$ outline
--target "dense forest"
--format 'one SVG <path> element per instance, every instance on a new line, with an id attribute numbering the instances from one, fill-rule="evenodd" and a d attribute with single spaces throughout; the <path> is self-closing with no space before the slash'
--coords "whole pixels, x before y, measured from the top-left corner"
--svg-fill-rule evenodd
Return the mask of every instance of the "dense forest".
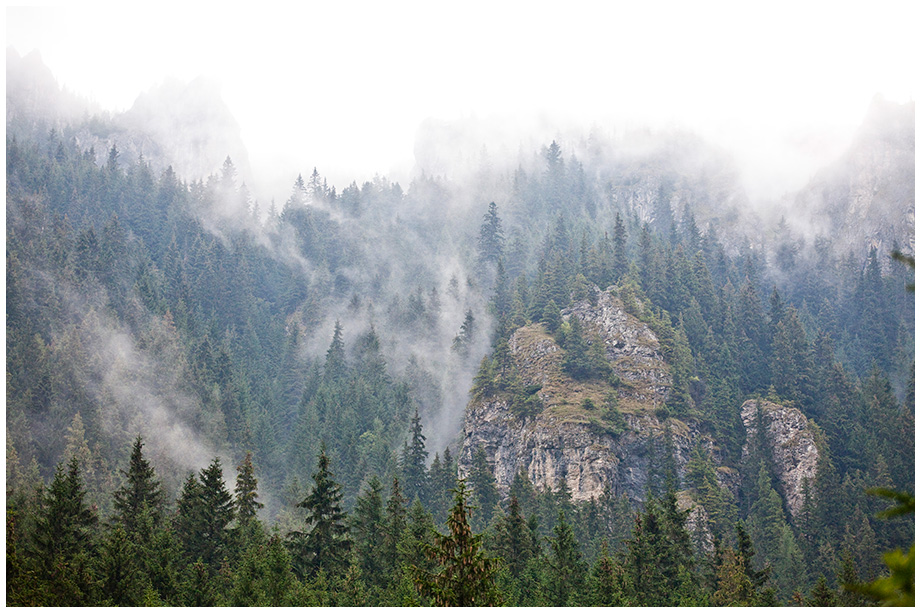
<path id="1" fill-rule="evenodd" d="M 284 204 L 255 202 L 229 159 L 208 179 L 189 181 L 158 161 L 122 158 L 112 126 L 98 117 L 75 125 L 7 124 L 7 605 L 513 605 L 522 606 L 657 605 L 868 605 L 879 597 L 845 588 L 888 574 L 894 566 L 883 554 L 914 546 L 913 516 L 879 517 L 891 502 L 869 490 L 914 492 L 914 270 L 889 256 L 898 244 L 873 244 L 842 250 L 829 235 L 801 236 L 782 220 L 755 242 L 730 215 L 714 215 L 714 175 L 681 173 L 662 153 L 650 163 L 595 154 L 583 161 L 554 140 L 507 172 L 482 166 L 468 184 L 422 174 L 406 189 L 381 177 L 337 191 L 314 169 L 307 179 L 298 175 Z M 520 472 L 509 489 L 499 488 L 485 452 L 477 450 L 467 471 L 458 469 L 464 407 L 471 398 L 505 393 L 519 416 L 541 411 L 537 390 L 518 381 L 508 358 L 510 336 L 523 326 L 539 324 L 565 348 L 563 368 L 574 380 L 611 379 L 610 367 L 577 322 L 560 314 L 596 287 L 613 292 L 659 338 L 674 380 L 667 401 L 654 411 L 663 423 L 694 423 L 718 442 L 724 461 L 740 475 L 735 490 L 724 486 L 708 453 L 696 448 L 685 470 L 677 470 L 672 451 L 654 459 L 643 503 L 613 493 L 584 502 L 573 499 L 564 482 L 547 488 Z M 793 515 L 780 497 L 779 477 L 763 442 L 746 449 L 740 406 L 750 398 L 796 407 L 808 418 L 821 452 L 816 477 L 805 486 L 802 512 Z M 599 412 L 604 429 L 620 433 L 625 423 L 615 396 Z M 707 511 L 705 527 L 693 522 L 681 496 Z M 102 152 L 87 144 L 87 133 L 110 145 Z"/>

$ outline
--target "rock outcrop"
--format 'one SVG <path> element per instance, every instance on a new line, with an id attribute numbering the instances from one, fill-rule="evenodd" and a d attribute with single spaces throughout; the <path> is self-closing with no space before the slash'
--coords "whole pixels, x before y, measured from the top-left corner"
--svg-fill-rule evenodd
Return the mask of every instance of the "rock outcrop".
<path id="1" fill-rule="evenodd" d="M 748 457 L 756 443 L 761 424 L 764 430 L 763 436 L 781 485 L 780 493 L 791 515 L 795 516 L 801 511 L 804 500 L 803 493 L 803 484 L 805 479 L 814 480 L 816 474 L 819 455 L 814 433 L 805 416 L 797 409 L 762 400 L 748 400 L 742 406 L 741 416 L 746 432 L 746 440 L 742 452 L 742 462 Z"/>
<path id="2" fill-rule="evenodd" d="M 649 327 L 626 312 L 623 303 L 608 291 L 601 291 L 594 286 L 594 301 L 581 301 L 562 311 L 563 318 L 578 317 L 585 325 L 586 330 L 594 334 L 604 343 L 606 356 L 618 377 L 627 384 L 618 391 L 621 397 L 631 397 L 641 402 L 661 406 L 667 399 L 672 382 L 669 370 L 660 351 L 658 339 Z"/>
<path id="3" fill-rule="evenodd" d="M 518 376 L 526 385 L 539 385 L 543 409 L 538 415 L 517 415 L 512 412 L 510 395 L 501 393 L 473 398 L 468 407 L 464 428 L 464 439 L 459 461 L 461 474 L 468 473 L 474 451 L 481 446 L 492 466 L 500 490 L 507 492 L 516 473 L 523 469 L 535 486 L 556 489 L 563 480 L 576 500 L 587 500 L 609 491 L 615 495 L 625 494 L 634 502 L 644 501 L 650 470 L 672 450 L 678 472 L 682 474 L 698 440 L 709 450 L 717 467 L 721 462 L 719 450 L 695 425 L 672 418 L 659 419 L 654 409 L 666 401 L 671 382 L 669 367 L 662 358 L 657 337 L 646 325 L 624 311 L 622 302 L 609 292 L 595 291 L 594 304 L 586 300 L 563 312 L 564 318 L 580 317 L 594 342 L 604 342 L 606 356 L 622 383 L 615 387 L 605 381 L 575 381 L 562 371 L 563 350 L 539 323 L 518 329 L 511 337 L 509 346 Z M 609 399 L 617 395 L 621 420 L 610 421 Z"/>

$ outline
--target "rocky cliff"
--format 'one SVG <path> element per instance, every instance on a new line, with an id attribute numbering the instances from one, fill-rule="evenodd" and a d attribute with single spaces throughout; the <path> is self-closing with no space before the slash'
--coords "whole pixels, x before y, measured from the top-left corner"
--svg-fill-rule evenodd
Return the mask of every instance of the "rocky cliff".
<path id="1" fill-rule="evenodd" d="M 459 460 L 461 475 L 468 472 L 474 450 L 482 446 L 493 468 L 500 490 L 507 491 L 515 474 L 523 468 L 536 486 L 555 489 L 563 479 L 576 501 L 600 496 L 607 487 L 615 495 L 625 494 L 636 503 L 644 499 L 650 471 L 673 449 L 678 472 L 683 473 L 693 448 L 699 440 L 709 449 L 717 466 L 721 463 L 719 451 L 708 436 L 701 434 L 696 425 L 672 418 L 660 419 L 654 410 L 666 401 L 671 382 L 669 367 L 662 357 L 658 339 L 648 326 L 626 312 L 622 302 L 611 293 L 595 289 L 593 299 L 581 301 L 563 312 L 564 319 L 579 317 L 593 342 L 604 342 L 605 353 L 621 383 L 615 386 L 606 380 L 575 381 L 562 371 L 563 350 L 539 323 L 518 329 L 511 337 L 509 345 L 517 374 L 527 385 L 539 385 L 543 410 L 535 415 L 516 415 L 511 409 L 513 398 L 501 393 L 475 397 L 468 406 L 464 429 L 464 440 Z M 731 478 L 732 470 L 719 471 Z"/>
<path id="2" fill-rule="evenodd" d="M 795 516 L 800 512 L 804 501 L 803 494 L 803 484 L 805 479 L 814 480 L 816 473 L 819 454 L 812 427 L 804 415 L 797 409 L 762 400 L 748 400 L 742 406 L 741 416 L 746 432 L 746 440 L 742 452 L 742 462 L 752 452 L 763 427 L 763 439 L 770 454 L 774 468 L 779 478 L 781 489 L 780 493 L 790 513 Z"/>

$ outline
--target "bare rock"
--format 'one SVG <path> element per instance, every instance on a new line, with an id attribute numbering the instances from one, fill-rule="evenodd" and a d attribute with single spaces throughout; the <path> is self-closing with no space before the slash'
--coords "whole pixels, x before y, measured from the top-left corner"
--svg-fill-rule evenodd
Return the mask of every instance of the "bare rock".
<path id="1" fill-rule="evenodd" d="M 742 451 L 742 461 L 747 457 L 758 435 L 758 422 L 762 423 L 766 440 L 772 457 L 773 464 L 778 473 L 781 487 L 780 493 L 790 513 L 795 517 L 800 512 L 804 501 L 803 494 L 803 484 L 805 479 L 814 480 L 816 474 L 819 455 L 813 432 L 806 418 L 798 409 L 781 405 L 768 401 L 751 399 L 742 404 L 741 416 L 747 435 Z M 758 420 L 758 406 L 760 410 L 760 417 Z"/>

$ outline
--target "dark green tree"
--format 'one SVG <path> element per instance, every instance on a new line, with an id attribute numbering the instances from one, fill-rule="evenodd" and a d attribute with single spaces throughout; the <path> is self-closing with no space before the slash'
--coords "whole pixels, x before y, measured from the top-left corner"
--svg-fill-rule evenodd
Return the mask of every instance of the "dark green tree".
<path id="1" fill-rule="evenodd" d="M 589 592 L 589 605 L 594 606 L 628 606 L 624 592 L 622 569 L 609 553 L 606 539 L 602 544 L 600 554 L 593 564 L 588 580 Z"/>
<path id="2" fill-rule="evenodd" d="M 500 500 L 496 482 L 492 468 L 487 459 L 485 451 L 480 445 L 473 454 L 472 462 L 468 481 L 471 488 L 472 498 L 479 511 L 472 521 L 473 530 L 484 530 L 491 522 L 493 514 Z"/>
<path id="3" fill-rule="evenodd" d="M 502 222 L 498 214 L 497 205 L 492 201 L 488 207 L 488 211 L 483 217 L 483 221 L 480 227 L 478 242 L 479 258 L 479 263 L 481 267 L 488 265 L 493 266 L 497 265 L 502 258 L 504 247 L 504 235 L 502 227 Z"/>
<path id="4" fill-rule="evenodd" d="M 264 507 L 263 503 L 257 501 L 258 496 L 257 489 L 258 483 L 253 465 L 251 452 L 247 452 L 244 458 L 237 468 L 237 477 L 235 491 L 235 504 L 236 516 L 240 524 L 249 524 L 255 521 L 258 510 Z"/>
<path id="5" fill-rule="evenodd" d="M 310 492 L 297 506 L 306 509 L 306 522 L 310 532 L 292 534 L 295 569 L 299 575 L 313 577 L 322 572 L 334 576 L 344 572 L 348 566 L 350 550 L 352 543 L 346 521 L 347 515 L 341 506 L 342 498 L 341 486 L 334 481 L 330 468 L 330 461 L 323 444 L 319 455 L 317 470 L 313 475 L 314 485 Z"/>
<path id="6" fill-rule="evenodd" d="M 324 375 L 327 380 L 339 380 L 344 378 L 347 373 L 347 366 L 346 362 L 344 341 L 342 337 L 343 333 L 342 327 L 338 320 L 335 323 L 333 338 L 327 351 L 324 369 Z"/>
<path id="7" fill-rule="evenodd" d="M 377 584 L 382 587 L 386 579 L 385 569 L 388 564 L 384 557 L 385 551 L 380 542 L 380 536 L 384 533 L 385 523 L 384 509 L 382 496 L 383 486 L 375 474 L 368 482 L 362 495 L 358 497 L 354 511 L 350 519 L 350 532 L 353 536 L 355 552 L 363 580 L 369 585 Z"/>
<path id="8" fill-rule="evenodd" d="M 575 379 L 580 380 L 609 377 L 612 369 L 604 354 L 603 343 L 596 339 L 590 345 L 587 339 L 582 322 L 577 316 L 571 316 L 568 321 L 569 329 L 565 335 L 564 348 L 566 352 L 562 362 L 563 369 Z"/>
<path id="9" fill-rule="evenodd" d="M 33 545 L 38 568 L 38 576 L 42 584 L 42 604 L 66 607 L 92 604 L 94 585 L 88 563 L 95 551 L 96 547 L 93 535 L 98 522 L 97 514 L 85 503 L 86 493 L 82 479 L 78 460 L 73 456 L 66 472 L 61 464 L 57 465 L 52 482 L 42 494 L 40 511 L 34 528 Z"/>
<path id="10" fill-rule="evenodd" d="M 132 537 L 137 531 L 137 518 L 146 506 L 155 525 L 159 524 L 162 514 L 164 499 L 160 483 L 156 476 L 154 469 L 143 455 L 143 439 L 138 435 L 134 442 L 130 459 L 128 470 L 122 472 L 125 478 L 125 484 L 113 493 L 113 503 L 115 511 L 113 522 L 122 526 L 127 534 Z"/>
<path id="11" fill-rule="evenodd" d="M 536 555 L 532 536 L 521 511 L 520 505 L 516 496 L 512 494 L 509 501 L 507 512 L 500 517 L 495 528 L 495 550 L 507 565 L 512 577 L 517 578 L 522 574 L 529 560 Z"/>
<path id="12" fill-rule="evenodd" d="M 587 574 L 587 566 L 584 561 L 573 531 L 570 525 L 566 522 L 565 513 L 560 511 L 557 522 L 553 529 L 553 536 L 550 540 L 550 549 L 547 573 L 547 593 L 549 601 L 553 606 L 577 606 L 583 603 L 584 591 Z"/>
<path id="13" fill-rule="evenodd" d="M 217 571 L 224 558 L 230 554 L 231 534 L 228 528 L 234 517 L 233 499 L 224 482 L 220 458 L 215 458 L 209 466 L 201 470 L 197 478 L 193 474 L 188 477 L 180 494 L 176 524 L 177 537 L 182 544 L 190 561 L 201 561 L 212 573 Z"/>
<path id="14" fill-rule="evenodd" d="M 429 499 L 429 476 L 426 468 L 428 453 L 424 446 L 426 438 L 422 433 L 421 421 L 417 409 L 411 421 L 410 432 L 410 440 L 404 445 L 400 462 L 401 481 L 408 499 L 411 500 L 417 497 L 422 501 L 427 503 Z"/>
<path id="15" fill-rule="evenodd" d="M 455 491 L 454 505 L 450 511 L 447 524 L 449 534 L 436 533 L 434 545 L 429 547 L 428 555 L 438 566 L 434 573 L 415 567 L 415 580 L 418 590 L 437 606 L 494 606 L 501 603 L 501 598 L 495 584 L 496 563 L 494 559 L 487 557 L 482 547 L 482 535 L 472 533 L 469 522 L 471 510 L 467 503 L 466 481 L 460 480 Z"/>

